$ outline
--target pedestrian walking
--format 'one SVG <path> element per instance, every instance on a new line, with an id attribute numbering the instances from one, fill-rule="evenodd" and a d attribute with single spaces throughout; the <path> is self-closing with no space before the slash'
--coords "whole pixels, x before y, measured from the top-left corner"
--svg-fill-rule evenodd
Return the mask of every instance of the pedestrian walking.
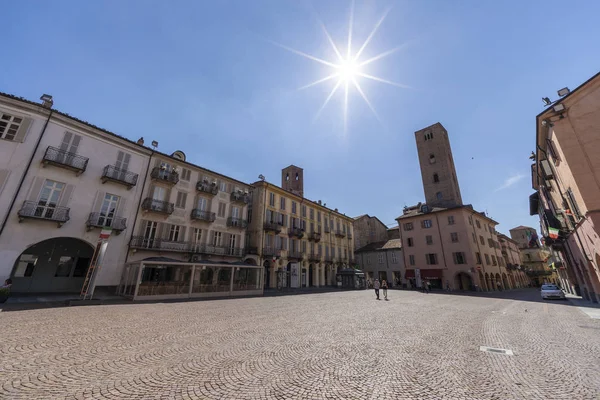
<path id="1" fill-rule="evenodd" d="M 431 284 L 429 280 L 427 280 L 426 283 L 427 292 L 429 293 L 431 289 Z"/>
<path id="2" fill-rule="evenodd" d="M 378 279 L 375 279 L 373 285 L 375 292 L 377 301 L 378 300 L 380 300 L 379 293 L 380 287 L 380 283 Z"/>
<path id="3" fill-rule="evenodd" d="M 451 291 L 449 283 L 449 281 L 446 281 L 446 291 L 450 292 Z"/>
<path id="4" fill-rule="evenodd" d="M 382 280 L 381 287 L 383 290 L 383 295 L 385 300 L 388 300 L 387 296 L 388 290 L 388 285 L 386 280 Z"/>

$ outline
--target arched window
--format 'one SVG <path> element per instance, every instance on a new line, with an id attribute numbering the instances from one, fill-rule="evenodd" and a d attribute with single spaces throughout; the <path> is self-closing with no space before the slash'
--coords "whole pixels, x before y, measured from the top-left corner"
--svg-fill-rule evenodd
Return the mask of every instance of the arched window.
<path id="1" fill-rule="evenodd" d="M 437 192 L 436 195 L 437 199 L 440 200 L 441 200 L 443 196 L 442 197 L 442 192 Z"/>
<path id="2" fill-rule="evenodd" d="M 434 164 L 436 161 L 435 156 L 432 152 L 429 156 L 429 160 L 430 164 Z"/>
<path id="3" fill-rule="evenodd" d="M 437 173 L 434 173 L 433 176 L 433 182 L 435 183 L 439 183 L 439 177 Z"/>
<path id="4" fill-rule="evenodd" d="M 287 173 L 286 176 L 285 180 L 288 181 L 289 181 L 290 177 L 289 179 L 289 173 Z"/>
<path id="5" fill-rule="evenodd" d="M 296 173 L 295 180 L 298 181 L 299 179 L 299 175 L 300 174 Z"/>

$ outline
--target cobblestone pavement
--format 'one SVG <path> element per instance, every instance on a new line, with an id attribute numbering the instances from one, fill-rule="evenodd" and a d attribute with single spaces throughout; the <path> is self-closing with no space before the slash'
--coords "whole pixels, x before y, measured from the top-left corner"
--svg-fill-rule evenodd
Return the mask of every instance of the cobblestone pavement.
<path id="1" fill-rule="evenodd" d="M 382 399 L 600 399 L 600 320 L 591 319 L 567 302 L 541 302 L 537 291 L 507 292 L 496 295 L 513 299 L 390 291 L 390 301 L 376 301 L 371 290 L 281 297 L 174 303 L 136 304 L 26 310 L 0 313 L 0 399 Z M 480 346 L 511 349 L 515 356 L 480 351 Z"/>

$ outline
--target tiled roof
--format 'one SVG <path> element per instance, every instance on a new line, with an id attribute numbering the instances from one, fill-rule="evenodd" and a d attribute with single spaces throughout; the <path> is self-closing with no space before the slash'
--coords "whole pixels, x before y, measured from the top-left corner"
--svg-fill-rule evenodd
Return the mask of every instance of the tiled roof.
<path id="1" fill-rule="evenodd" d="M 401 239 L 389 239 L 391 240 L 370 243 L 355 251 L 355 253 L 368 252 L 383 250 L 398 249 L 402 248 Z"/>
<path id="2" fill-rule="evenodd" d="M 399 226 L 394 226 L 396 227 L 392 227 L 387 229 L 388 231 L 393 230 L 398 230 L 399 228 Z"/>
<path id="3" fill-rule="evenodd" d="M 382 248 L 385 249 L 391 249 L 402 248 L 402 240 L 400 239 L 389 239 Z"/>
<path id="4" fill-rule="evenodd" d="M 511 231 L 514 230 L 524 230 L 522 229 L 534 230 L 534 228 L 525 226 L 520 225 L 522 226 L 520 226 L 510 229 Z"/>
<path id="5" fill-rule="evenodd" d="M 368 214 L 364 214 L 353 218 L 355 220 L 357 220 L 365 216 L 368 216 Z"/>

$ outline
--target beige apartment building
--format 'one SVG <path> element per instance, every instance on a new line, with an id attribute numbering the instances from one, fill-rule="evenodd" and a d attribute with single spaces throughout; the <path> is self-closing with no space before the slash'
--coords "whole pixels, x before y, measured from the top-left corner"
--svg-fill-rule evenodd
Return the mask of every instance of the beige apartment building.
<path id="1" fill-rule="evenodd" d="M 353 264 L 354 245 L 353 236 L 353 218 L 346 216 L 335 209 L 330 209 L 320 201 L 312 201 L 304 197 L 303 176 L 301 168 L 292 165 L 282 170 L 282 188 L 264 180 L 257 181 L 253 185 L 252 202 L 248 230 L 248 253 L 257 265 L 264 266 L 264 280 L 265 288 L 296 288 L 312 286 L 336 285 L 336 272 Z"/>
<path id="2" fill-rule="evenodd" d="M 357 249 L 361 248 L 371 243 L 386 241 L 388 236 L 387 233 L 387 228 L 385 224 L 375 216 L 369 216 L 368 213 L 354 218 L 353 224 L 354 236 L 354 248 Z"/>
<path id="3" fill-rule="evenodd" d="M 535 229 L 531 227 L 519 226 L 509 231 L 512 239 L 516 242 L 521 254 L 522 264 L 526 273 L 530 278 L 531 282 L 536 286 L 540 286 L 545 283 L 557 283 L 558 277 L 555 268 L 552 264 L 554 263 L 551 250 L 541 245 L 539 238 Z"/>
<path id="4" fill-rule="evenodd" d="M 500 244 L 501 251 L 503 258 L 503 262 L 509 276 L 509 281 L 515 280 L 514 281 L 517 287 L 527 287 L 531 281 L 525 272 L 526 270 L 521 257 L 521 253 L 518 242 L 503 234 L 498 233 L 498 240 Z"/>
<path id="5" fill-rule="evenodd" d="M 597 131 L 600 124 L 600 72 L 571 92 L 567 87 L 558 91 L 559 100 L 552 102 L 547 99 L 548 107 L 536 117 L 536 148 L 532 158 L 536 161 L 532 166 L 532 184 L 536 192 L 530 196 L 531 215 L 539 215 L 544 243 L 561 254 L 561 258 L 565 260 L 566 277 L 574 277 L 577 283 L 573 289 L 586 299 L 596 302 L 600 301 L 600 136 Z"/>

